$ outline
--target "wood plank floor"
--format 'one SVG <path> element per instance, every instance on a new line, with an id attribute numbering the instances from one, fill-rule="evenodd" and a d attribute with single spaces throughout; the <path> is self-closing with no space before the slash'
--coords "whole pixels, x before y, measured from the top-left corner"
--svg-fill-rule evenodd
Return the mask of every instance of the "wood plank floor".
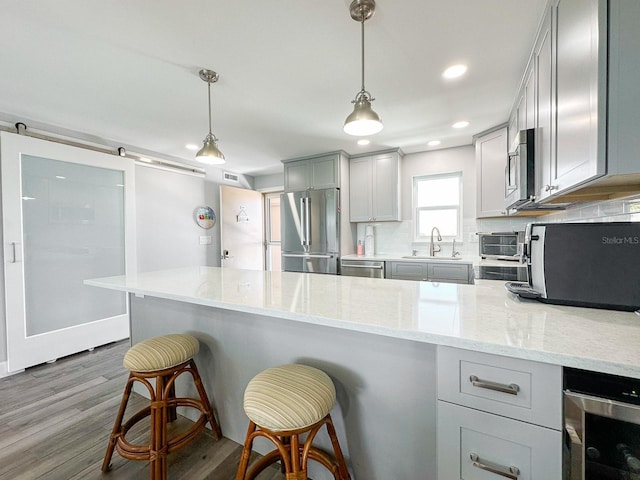
<path id="1" fill-rule="evenodd" d="M 60 359 L 56 363 L 36 366 L 16 375 L 0 380 L 0 480 L 31 480 L 36 479 L 59 480 L 116 480 L 148 478 L 148 462 L 127 461 L 114 452 L 111 470 L 105 474 L 101 472 L 101 465 L 128 373 L 122 366 L 122 359 L 129 343 L 123 341 L 98 348 L 91 352 L 86 352 Z M 169 456 L 169 479 L 202 479 L 225 480 L 234 478 L 242 446 L 226 438 L 216 441 L 208 430 L 193 443 Z M 128 434 L 130 441 L 138 442 L 145 438 L 144 421 Z M 285 478 L 275 466 L 260 475 L 259 480 L 273 480 Z M 128 412 L 135 411 L 148 401 L 135 393 L 129 404 Z M 189 425 L 190 421 L 181 416 L 172 428 L 180 429 Z"/>

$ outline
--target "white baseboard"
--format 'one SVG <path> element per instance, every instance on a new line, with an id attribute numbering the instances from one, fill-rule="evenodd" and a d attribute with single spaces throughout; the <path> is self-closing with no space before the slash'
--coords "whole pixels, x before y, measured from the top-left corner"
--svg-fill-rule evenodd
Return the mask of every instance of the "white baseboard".
<path id="1" fill-rule="evenodd" d="M 8 369 L 8 365 L 7 361 L 2 361 L 4 362 L 0 362 L 0 378 L 4 378 L 19 373 L 24 372 L 24 369 L 12 372 L 8 372 L 7 367 Z"/>

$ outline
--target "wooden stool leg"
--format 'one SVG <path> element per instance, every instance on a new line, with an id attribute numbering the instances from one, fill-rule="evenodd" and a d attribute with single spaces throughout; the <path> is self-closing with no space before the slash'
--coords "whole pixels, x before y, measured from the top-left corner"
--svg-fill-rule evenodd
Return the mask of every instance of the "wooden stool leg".
<path id="1" fill-rule="evenodd" d="M 190 366 L 192 370 L 193 379 L 201 401 L 205 409 L 205 413 L 210 424 L 216 440 L 222 439 L 222 434 L 220 426 L 216 419 L 210 403 L 209 399 L 194 361 L 191 359 Z"/>
<path id="2" fill-rule="evenodd" d="M 150 463 L 149 467 L 151 480 L 167 480 L 167 452 L 168 448 L 167 435 L 167 424 L 168 416 L 167 399 L 164 395 L 165 383 L 165 376 L 158 376 L 156 380 L 156 392 L 157 396 L 156 400 L 151 402 L 151 413 L 150 418 L 151 422 L 150 455 Z"/>
<path id="3" fill-rule="evenodd" d="M 253 440 L 253 433 L 256 429 L 256 424 L 250 420 L 241 456 L 235 480 L 245 480 L 252 448 Z"/>
<path id="4" fill-rule="evenodd" d="M 291 442 L 289 448 L 291 471 L 286 472 L 285 480 L 307 480 L 307 463 L 302 461 L 300 453 L 299 437 L 297 433 L 290 437 Z"/>
<path id="5" fill-rule="evenodd" d="M 169 406 L 167 412 L 167 422 L 174 422 L 177 418 L 177 408 L 174 406 Z M 176 395 L 175 388 L 175 384 L 176 383 L 172 382 L 169 388 L 167 399 L 169 401 L 175 399 Z M 168 381 L 172 378 L 173 374 L 165 376 L 164 383 L 166 385 Z"/>
<path id="6" fill-rule="evenodd" d="M 132 378 L 133 376 L 130 374 L 126 385 L 124 391 L 120 405 L 109 440 L 102 466 L 102 471 L 105 472 L 109 470 L 110 464 L 118 437 L 121 435 L 122 422 L 132 388 L 133 383 Z"/>
<path id="7" fill-rule="evenodd" d="M 326 425 L 327 429 L 331 442 L 333 446 L 335 458 L 337 463 L 340 480 L 350 480 L 350 477 L 342 451 L 337 438 L 336 431 L 331 417 L 328 413 Z"/>

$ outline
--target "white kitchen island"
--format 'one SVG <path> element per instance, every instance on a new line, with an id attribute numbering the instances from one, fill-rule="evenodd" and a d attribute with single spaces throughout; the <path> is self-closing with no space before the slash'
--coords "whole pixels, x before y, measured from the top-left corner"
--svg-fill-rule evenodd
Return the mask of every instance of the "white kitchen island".
<path id="1" fill-rule="evenodd" d="M 332 413 L 355 480 L 436 479 L 436 350 L 438 345 L 640 378 L 640 318 L 633 313 L 547 305 L 533 301 L 523 301 L 506 292 L 500 282 L 479 280 L 475 285 L 465 285 L 294 273 L 238 270 L 209 267 L 194 267 L 90 280 L 86 284 L 130 293 L 132 342 L 170 332 L 190 332 L 201 340 L 202 348 L 196 360 L 218 410 L 224 435 L 242 444 L 248 422 L 241 407 L 245 384 L 259 371 L 278 364 L 296 362 L 315 366 L 327 372 L 336 384 L 338 401 Z M 312 471 L 313 479 L 327 478 Z"/>

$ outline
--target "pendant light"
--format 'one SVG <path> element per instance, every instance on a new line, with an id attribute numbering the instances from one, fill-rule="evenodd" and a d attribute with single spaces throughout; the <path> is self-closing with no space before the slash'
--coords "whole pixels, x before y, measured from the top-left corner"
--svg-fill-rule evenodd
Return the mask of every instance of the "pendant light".
<path id="1" fill-rule="evenodd" d="M 210 91 L 211 83 L 217 82 L 220 76 L 214 71 L 205 69 L 201 69 L 199 73 L 200 78 L 208 84 L 209 132 L 203 142 L 203 148 L 198 151 L 196 155 L 196 160 L 206 164 L 225 164 L 225 155 L 218 149 L 217 144 L 218 138 L 212 133 L 211 110 L 211 96 Z"/>
<path id="2" fill-rule="evenodd" d="M 361 89 L 352 102 L 354 105 L 354 110 L 346 119 L 344 125 L 344 132 L 350 135 L 359 136 L 367 136 L 375 134 L 381 131 L 383 127 L 380 117 L 371 107 L 371 102 L 375 100 L 368 91 L 365 90 L 364 57 L 364 24 L 375 12 L 375 0 L 353 0 L 350 6 L 350 12 L 352 19 L 361 23 L 361 70 L 362 82 Z"/>

